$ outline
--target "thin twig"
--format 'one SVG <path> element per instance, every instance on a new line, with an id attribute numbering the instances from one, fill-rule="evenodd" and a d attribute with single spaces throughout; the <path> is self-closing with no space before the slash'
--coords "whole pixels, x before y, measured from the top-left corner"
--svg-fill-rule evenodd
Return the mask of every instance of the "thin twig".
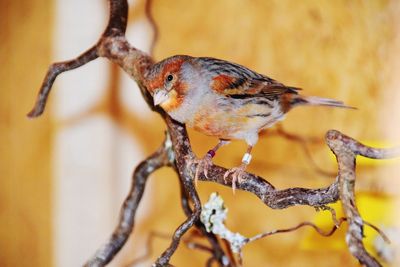
<path id="1" fill-rule="evenodd" d="M 339 221 L 338 221 L 335 209 L 332 208 L 326 205 L 322 205 L 324 206 L 316 207 L 315 207 L 317 211 L 320 210 L 326 210 L 330 212 L 331 214 L 332 220 L 337 227 L 339 227 Z"/>
<path id="2" fill-rule="evenodd" d="M 288 132 L 283 128 L 281 124 L 279 124 L 276 126 L 276 130 L 277 134 L 289 140 L 302 143 L 322 144 L 323 144 L 323 139 L 318 137 L 302 136 Z"/>
<path id="3" fill-rule="evenodd" d="M 157 42 L 158 41 L 159 33 L 158 27 L 155 20 L 151 10 L 152 8 L 153 0 L 147 0 L 145 4 L 145 13 L 146 17 L 150 24 L 153 31 L 153 36 L 150 47 L 150 52 L 149 52 L 151 56 L 154 56 L 154 49 Z"/>
<path id="4" fill-rule="evenodd" d="M 31 111 L 26 115 L 30 118 L 34 118 L 40 116 L 44 111 L 47 101 L 49 95 L 54 82 L 58 75 L 66 71 L 69 71 L 77 68 L 97 58 L 98 58 L 97 51 L 97 46 L 94 46 L 76 58 L 71 60 L 60 62 L 54 63 L 49 66 L 48 70 L 44 79 L 41 87 L 35 104 Z"/>
<path id="5" fill-rule="evenodd" d="M 391 242 L 387 235 L 380 229 L 376 226 L 366 221 L 363 221 L 364 224 L 370 227 L 376 231 L 382 238 L 386 243 L 390 244 Z"/>
<path id="6" fill-rule="evenodd" d="M 308 144 L 323 144 L 323 139 L 321 138 L 314 137 L 302 136 L 292 133 L 287 132 L 281 125 L 282 124 L 278 124 L 276 127 L 275 131 L 271 130 L 268 134 L 275 134 L 290 141 L 298 143 L 301 147 L 305 155 L 316 173 L 328 177 L 332 177 L 336 176 L 336 172 L 327 171 L 320 167 L 314 159 L 309 148 Z"/>
<path id="7" fill-rule="evenodd" d="M 147 238 L 145 249 L 146 249 L 144 254 L 141 256 L 133 260 L 129 263 L 125 267 L 134 266 L 148 259 L 150 259 L 149 258 L 153 252 L 153 249 L 152 244 L 155 237 L 166 239 L 170 239 L 170 235 L 163 233 L 155 231 L 151 231 L 148 237 Z"/>
<path id="8" fill-rule="evenodd" d="M 280 233 L 284 233 L 291 232 L 303 227 L 308 226 L 313 228 L 316 232 L 322 236 L 327 237 L 332 235 L 346 219 L 347 218 L 343 217 L 338 219 L 338 225 L 334 225 L 330 231 L 326 232 L 325 232 L 320 228 L 313 223 L 309 222 L 303 222 L 294 227 L 283 229 L 274 230 L 272 231 L 259 234 L 251 238 L 248 238 L 245 243 L 249 243 L 260 239 L 269 236 Z"/>
<path id="9" fill-rule="evenodd" d="M 131 267 L 136 265 L 144 261 L 149 259 L 149 258 L 153 252 L 153 242 L 155 238 L 159 238 L 167 240 L 171 239 L 171 235 L 164 233 L 156 231 L 151 231 L 146 241 L 146 249 L 144 254 L 128 263 L 126 267 L 132 266 Z M 216 261 L 218 264 L 218 261 L 215 257 L 214 253 L 214 249 L 212 248 L 196 242 L 194 242 L 194 237 L 195 239 L 196 235 L 192 233 L 189 233 L 191 234 L 187 237 L 182 238 L 182 242 L 190 249 L 203 251 L 212 255 L 210 259 L 207 262 L 211 259 L 213 260 L 211 261 Z M 201 232 L 198 232 L 197 235 L 198 237 L 203 238 L 205 238 L 204 237 Z"/>
<path id="10" fill-rule="evenodd" d="M 207 231 L 201 221 L 197 221 L 196 220 L 195 225 L 198 230 L 208 241 L 212 247 L 212 252 L 213 256 L 212 257 L 213 261 L 217 261 L 217 262 L 220 266 L 235 266 L 234 264 L 232 265 L 231 261 L 228 258 L 220 244 L 220 243 L 215 234 L 208 232 Z M 189 215 L 193 212 L 190 206 L 188 196 L 187 198 L 187 193 L 185 190 L 185 188 L 182 183 L 180 183 L 181 187 L 181 204 L 186 216 L 191 216 Z"/>

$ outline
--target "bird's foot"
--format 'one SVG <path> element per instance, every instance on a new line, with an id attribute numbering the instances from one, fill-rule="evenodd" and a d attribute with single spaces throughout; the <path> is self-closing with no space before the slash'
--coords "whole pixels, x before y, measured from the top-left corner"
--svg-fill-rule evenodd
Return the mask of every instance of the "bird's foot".
<path id="1" fill-rule="evenodd" d="M 213 165 L 212 160 L 212 154 L 211 156 L 208 152 L 203 158 L 199 159 L 193 159 L 188 162 L 188 165 L 189 167 L 194 164 L 197 164 L 194 180 L 195 180 L 195 185 L 197 186 L 198 179 L 200 174 L 203 173 L 207 179 L 209 178 L 208 175 L 208 169 Z"/>
<path id="2" fill-rule="evenodd" d="M 238 182 L 239 185 L 243 180 L 243 176 L 245 173 L 245 169 L 246 171 L 247 164 L 243 163 L 240 166 L 232 168 L 225 172 L 224 177 L 223 176 L 225 183 L 227 183 L 227 179 L 231 174 L 232 178 L 232 188 L 234 194 L 235 192 L 236 186 L 236 182 Z"/>

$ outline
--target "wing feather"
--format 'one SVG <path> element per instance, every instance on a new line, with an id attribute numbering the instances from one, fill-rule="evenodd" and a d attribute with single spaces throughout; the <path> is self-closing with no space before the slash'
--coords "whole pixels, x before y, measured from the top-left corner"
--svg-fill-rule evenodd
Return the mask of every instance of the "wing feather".
<path id="1" fill-rule="evenodd" d="M 285 93 L 298 94 L 299 88 L 287 86 L 275 80 L 251 70 L 241 65 L 213 58 L 206 58 L 196 58 L 198 64 L 201 64 L 208 74 L 212 74 L 211 81 L 211 89 L 218 93 L 228 97 L 244 99 L 246 98 L 255 97 L 276 98 Z"/>

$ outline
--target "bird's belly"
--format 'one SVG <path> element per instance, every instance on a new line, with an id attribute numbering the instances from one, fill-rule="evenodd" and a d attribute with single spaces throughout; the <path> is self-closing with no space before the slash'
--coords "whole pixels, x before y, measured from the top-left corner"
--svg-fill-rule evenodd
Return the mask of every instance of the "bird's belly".
<path id="1" fill-rule="evenodd" d="M 215 136 L 221 139 L 239 139 L 240 132 L 245 132 L 248 127 L 248 120 L 244 118 L 234 119 L 227 117 L 223 114 L 209 114 L 196 117 L 193 123 L 188 125 L 197 131 L 210 136 Z"/>
<path id="2" fill-rule="evenodd" d="M 204 134 L 217 137 L 221 139 L 246 139 L 250 133 L 257 133 L 262 129 L 270 127 L 284 114 L 274 114 L 264 106 L 245 106 L 241 107 L 228 107 L 221 109 L 210 109 L 202 110 L 196 113 L 192 120 L 187 122 L 188 126 Z"/>

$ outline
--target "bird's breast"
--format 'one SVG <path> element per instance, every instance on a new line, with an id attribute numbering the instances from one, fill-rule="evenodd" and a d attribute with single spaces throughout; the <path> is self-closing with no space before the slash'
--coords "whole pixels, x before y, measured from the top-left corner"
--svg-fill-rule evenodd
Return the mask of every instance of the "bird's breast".
<path id="1" fill-rule="evenodd" d="M 247 139 L 249 133 L 258 133 L 261 129 L 269 127 L 282 118 L 283 114 L 278 106 L 271 104 L 271 105 L 247 103 L 238 102 L 238 101 L 230 99 L 220 99 L 217 102 L 207 106 L 207 108 L 200 109 L 196 112 L 191 120 L 187 122 L 189 127 L 191 127 L 198 131 L 211 136 L 215 136 L 222 139 Z"/>
<path id="2" fill-rule="evenodd" d="M 209 93 L 205 93 L 194 97 L 187 97 L 180 107 L 170 112 L 169 115 L 176 120 L 187 125 L 195 130 L 207 135 L 217 137 L 221 139 L 247 139 L 249 134 L 257 133 L 262 129 L 270 127 L 275 123 L 283 118 L 283 113 L 278 101 L 254 101 L 258 99 L 236 99 L 224 96 Z"/>

